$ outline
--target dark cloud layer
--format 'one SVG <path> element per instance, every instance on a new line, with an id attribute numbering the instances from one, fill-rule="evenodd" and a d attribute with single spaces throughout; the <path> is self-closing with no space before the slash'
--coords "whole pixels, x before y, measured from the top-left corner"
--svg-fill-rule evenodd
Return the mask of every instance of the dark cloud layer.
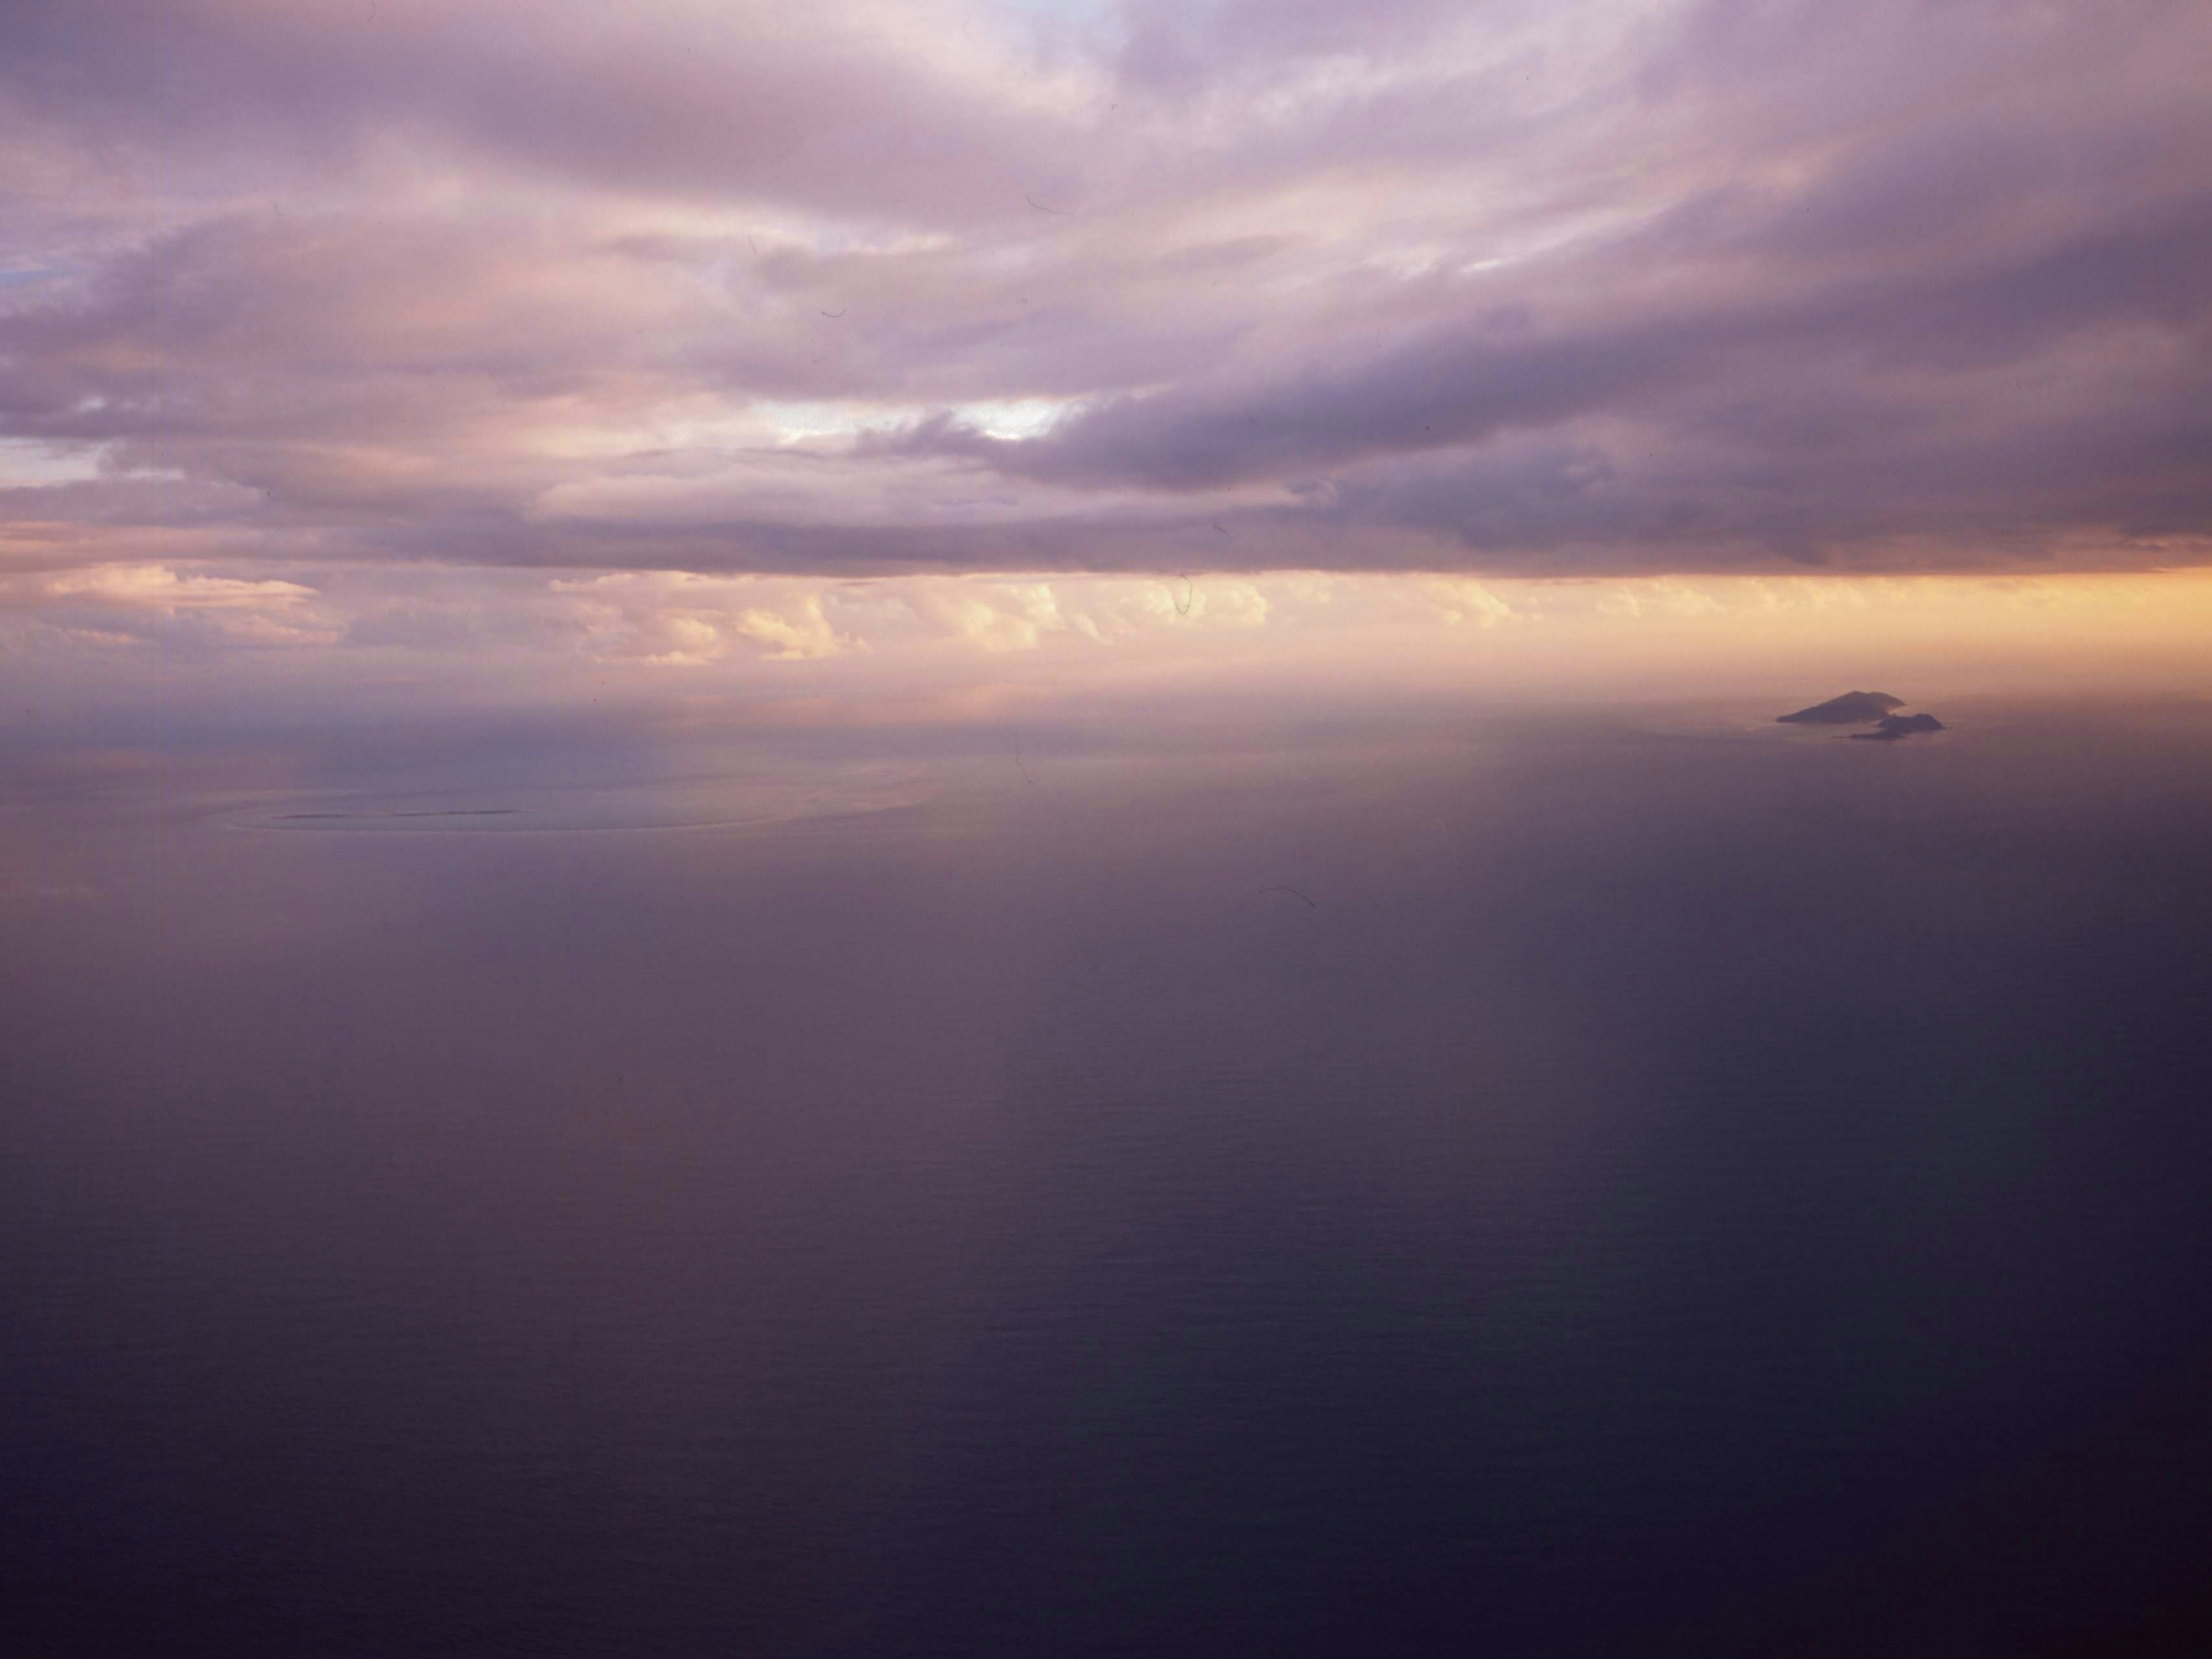
<path id="1" fill-rule="evenodd" d="M 1123 3 L 351 5 L 304 0 L 89 0 L 0 10 L 0 549 L 20 568 L 94 562 L 134 535 L 175 548 L 322 556 L 787 570 L 1272 565 L 1579 570 L 2175 565 L 2212 550 L 2211 14 L 2199 4 L 1911 0 L 1644 7 Z"/>

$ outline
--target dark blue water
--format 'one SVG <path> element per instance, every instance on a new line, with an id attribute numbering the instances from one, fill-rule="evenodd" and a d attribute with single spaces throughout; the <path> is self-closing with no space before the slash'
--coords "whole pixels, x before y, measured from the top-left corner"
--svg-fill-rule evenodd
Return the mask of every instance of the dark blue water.
<path id="1" fill-rule="evenodd" d="M 0 1593 L 9 1654 L 1279 1656 L 2199 1653 L 2212 1630 L 2201 1589 L 2212 1516 L 2212 711 L 1946 710 L 1943 739 L 1870 746 L 1678 714 L 1354 721 L 1335 727 L 847 734 L 814 747 L 511 732 L 331 748 L 10 750 L 0 848 Z"/>

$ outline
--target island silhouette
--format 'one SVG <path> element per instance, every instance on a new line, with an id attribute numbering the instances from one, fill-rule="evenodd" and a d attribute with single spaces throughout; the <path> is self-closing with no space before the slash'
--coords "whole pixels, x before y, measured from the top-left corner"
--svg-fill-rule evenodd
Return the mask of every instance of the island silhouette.
<path id="1" fill-rule="evenodd" d="M 1904 707 L 1904 700 L 1885 693 L 1854 690 L 1822 702 L 1778 717 L 1778 723 L 1872 726 L 1875 729 L 1846 734 L 1854 739 L 1893 742 L 1917 733 L 1939 732 L 1946 729 L 1940 720 L 1929 714 L 1901 714 L 1893 712 Z"/>

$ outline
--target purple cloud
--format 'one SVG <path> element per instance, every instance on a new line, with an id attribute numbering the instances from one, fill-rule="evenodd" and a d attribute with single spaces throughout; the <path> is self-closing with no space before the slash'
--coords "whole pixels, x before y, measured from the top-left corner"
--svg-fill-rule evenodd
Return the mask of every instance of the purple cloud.
<path id="1" fill-rule="evenodd" d="M 0 13 L 0 503 L 18 567 L 58 568 L 135 554 L 140 541 L 274 556 L 767 571 L 1312 566 L 1522 571 L 2175 564 L 2212 548 L 2212 109 L 2201 94 L 2212 15 L 2190 3 L 1534 6 L 1199 4 L 499 5 L 91 0 Z"/>

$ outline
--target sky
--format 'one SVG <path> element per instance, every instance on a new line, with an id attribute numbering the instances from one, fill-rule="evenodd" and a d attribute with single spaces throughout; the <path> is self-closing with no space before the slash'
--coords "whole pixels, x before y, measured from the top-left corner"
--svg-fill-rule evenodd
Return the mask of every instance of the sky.
<path id="1" fill-rule="evenodd" d="M 1708 0 L 1324 3 L 1317 0 L 87 0 L 0 9 L 0 635 L 15 656 L 128 679 L 135 653 L 544 653 L 642 668 L 820 663 L 951 641 L 980 653 L 1273 631 L 1300 616 L 1419 624 L 1435 650 L 1501 653 L 1661 623 L 1694 660 L 1699 617 L 1734 616 L 1778 650 L 1872 615 L 1863 631 L 2047 641 L 2054 604 L 2096 640 L 2148 628 L 2167 662 L 2212 611 L 2190 571 L 2212 557 L 2212 9 L 2191 0 Z M 2164 572 L 2155 602 L 2115 597 L 2114 581 Z"/>

